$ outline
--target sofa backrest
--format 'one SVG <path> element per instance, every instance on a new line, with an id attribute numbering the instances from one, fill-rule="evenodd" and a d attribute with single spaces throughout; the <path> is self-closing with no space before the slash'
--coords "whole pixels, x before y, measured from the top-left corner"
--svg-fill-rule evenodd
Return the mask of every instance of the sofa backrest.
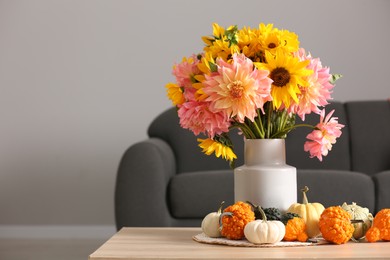
<path id="1" fill-rule="evenodd" d="M 204 155 L 198 145 L 197 138 L 193 133 L 188 130 L 181 128 L 175 106 L 160 114 L 150 125 L 148 131 L 149 137 L 161 138 L 169 144 L 172 148 L 177 160 L 177 173 L 211 170 L 216 170 L 229 169 L 229 164 L 225 160 L 211 156 Z M 348 126 L 343 129 L 343 135 L 338 139 L 331 152 L 320 163 L 317 158 L 309 158 L 309 154 L 303 150 L 303 145 L 306 140 L 306 136 L 311 130 L 307 128 L 299 128 L 290 132 L 286 141 L 286 151 L 287 163 L 300 169 L 330 169 L 349 170 L 351 165 L 350 158 L 350 154 Z M 243 165 L 243 137 L 236 132 L 230 133 L 238 159 L 235 166 Z M 338 102 L 334 102 L 327 107 L 327 113 L 334 109 L 336 110 L 334 116 L 339 116 L 339 123 L 346 124 L 346 117 L 344 105 Z M 305 123 L 317 124 L 319 120 L 319 115 L 312 114 L 306 117 Z M 297 117 L 297 123 L 302 122 Z"/>
<path id="2" fill-rule="evenodd" d="M 148 132 L 149 137 L 154 138 L 160 138 L 167 142 L 171 147 L 176 158 L 176 167 L 177 173 L 181 173 L 199 171 L 212 170 L 229 169 L 229 163 L 220 158 L 216 158 L 215 156 L 208 156 L 202 153 L 201 149 L 198 145 L 197 138 L 191 131 L 184 129 L 180 126 L 176 108 L 174 107 L 167 110 L 161 114 L 153 121 L 149 127 Z M 239 146 L 243 146 L 243 143 L 237 142 L 238 150 L 241 150 Z M 201 138 L 205 138 L 204 136 L 200 136 Z M 243 162 L 242 158 L 240 163 Z"/>
<path id="3" fill-rule="evenodd" d="M 348 116 L 349 132 L 350 130 L 351 147 L 352 170 L 362 172 L 370 175 L 387 170 L 390 170 L 390 102 L 385 100 L 381 101 L 363 101 L 347 102 L 345 105 Z"/>

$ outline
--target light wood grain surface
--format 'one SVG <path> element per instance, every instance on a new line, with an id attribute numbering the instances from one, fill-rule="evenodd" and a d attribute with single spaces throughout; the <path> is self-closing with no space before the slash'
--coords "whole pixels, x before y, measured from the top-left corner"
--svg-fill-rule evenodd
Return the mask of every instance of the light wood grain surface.
<path id="1" fill-rule="evenodd" d="M 123 228 L 116 234 L 88 257 L 92 260 L 136 259 L 213 259 L 222 259 L 226 260 L 233 259 L 390 259 L 390 242 L 364 243 L 356 243 L 350 242 L 343 245 L 334 245 L 330 244 L 313 246 L 264 248 L 233 247 L 229 246 L 204 244 L 193 241 L 192 237 L 202 232 L 200 228 Z"/>

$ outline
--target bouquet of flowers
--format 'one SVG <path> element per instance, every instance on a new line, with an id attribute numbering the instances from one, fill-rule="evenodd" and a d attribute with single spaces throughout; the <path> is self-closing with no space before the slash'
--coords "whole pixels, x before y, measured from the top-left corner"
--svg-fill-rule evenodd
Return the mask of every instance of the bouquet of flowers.
<path id="1" fill-rule="evenodd" d="M 229 135 L 230 128 L 238 128 L 246 139 L 285 138 L 290 131 L 298 127 L 309 127 L 314 130 L 307 136 L 307 140 L 304 144 L 304 150 L 310 153 L 310 158 L 317 157 L 321 162 L 341 134 L 341 130 L 344 126 L 338 123 L 338 117 L 332 117 L 334 110 L 326 115 L 324 107 L 328 104 L 335 82 L 341 75 L 330 75 L 328 67 L 323 67 L 319 59 L 312 56 L 299 46 L 298 36 L 292 32 L 276 28 L 271 24 L 261 24 L 256 28 L 231 26 L 225 29 L 217 24 L 213 24 L 213 36 L 202 36 L 205 46 L 202 53 L 183 58 L 182 62 L 174 65 L 173 72 L 177 83 L 168 83 L 166 87 L 168 96 L 177 108 L 181 126 L 192 131 L 195 135 L 204 134 L 206 139 L 198 138 L 199 145 L 205 154 L 224 158 L 232 163 L 236 157 Z M 319 114 L 319 123 L 315 125 L 294 123 L 297 115 L 304 121 L 306 115 L 312 113 Z"/>

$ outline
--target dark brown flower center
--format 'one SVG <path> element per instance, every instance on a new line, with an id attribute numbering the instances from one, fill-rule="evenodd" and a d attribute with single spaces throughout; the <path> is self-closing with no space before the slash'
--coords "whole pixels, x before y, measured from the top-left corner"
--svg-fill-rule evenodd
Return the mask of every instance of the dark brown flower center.
<path id="1" fill-rule="evenodd" d="M 279 68 L 276 68 L 271 72 L 270 77 L 273 81 L 273 83 L 272 84 L 278 87 L 282 87 L 289 83 L 290 79 L 290 73 L 284 68 Z"/>
<path id="2" fill-rule="evenodd" d="M 241 81 L 234 81 L 229 84 L 229 88 L 231 97 L 236 98 L 241 98 L 243 94 L 244 90 L 244 87 Z"/>
<path id="3" fill-rule="evenodd" d="M 276 47 L 276 44 L 274 43 L 270 43 L 268 46 L 268 48 L 272 49 Z"/>

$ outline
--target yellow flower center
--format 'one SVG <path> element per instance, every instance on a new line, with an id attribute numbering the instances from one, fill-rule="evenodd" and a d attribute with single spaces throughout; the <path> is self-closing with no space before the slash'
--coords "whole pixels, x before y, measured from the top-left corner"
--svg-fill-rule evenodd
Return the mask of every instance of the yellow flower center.
<path id="1" fill-rule="evenodd" d="M 288 84 L 290 80 L 290 74 L 285 68 L 277 67 L 279 68 L 275 68 L 270 74 L 270 78 L 274 81 L 273 82 L 272 84 L 278 87 L 282 87 Z"/>
<path id="2" fill-rule="evenodd" d="M 229 83 L 228 87 L 229 91 L 231 97 L 236 98 L 241 98 L 242 96 L 244 91 L 244 87 L 241 81 L 237 80 L 238 81 L 234 81 L 230 83 Z"/>

